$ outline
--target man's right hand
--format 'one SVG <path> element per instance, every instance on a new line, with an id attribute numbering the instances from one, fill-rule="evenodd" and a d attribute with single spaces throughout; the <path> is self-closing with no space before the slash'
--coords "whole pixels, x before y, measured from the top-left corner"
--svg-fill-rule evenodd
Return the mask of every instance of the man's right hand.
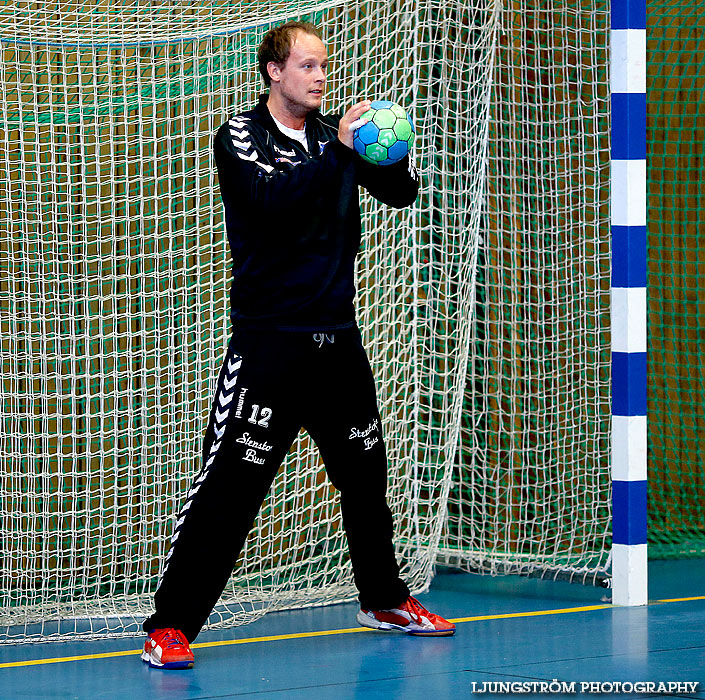
<path id="1" fill-rule="evenodd" d="M 369 109 L 372 101 L 364 100 L 350 107 L 342 118 L 339 124 L 338 139 L 349 148 L 353 149 L 353 140 L 354 130 L 350 130 L 350 126 L 361 117 L 361 115 Z"/>

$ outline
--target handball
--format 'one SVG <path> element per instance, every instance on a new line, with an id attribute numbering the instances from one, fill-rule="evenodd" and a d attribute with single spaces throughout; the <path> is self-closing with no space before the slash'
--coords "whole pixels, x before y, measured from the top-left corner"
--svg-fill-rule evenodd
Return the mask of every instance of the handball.
<path id="1" fill-rule="evenodd" d="M 355 130 L 353 137 L 353 146 L 363 159 L 373 164 L 386 165 L 396 163 L 408 154 L 415 137 L 415 129 L 412 121 L 407 115 L 404 109 L 391 101 L 379 100 L 372 101 L 370 109 L 359 118 L 370 120 Z"/>

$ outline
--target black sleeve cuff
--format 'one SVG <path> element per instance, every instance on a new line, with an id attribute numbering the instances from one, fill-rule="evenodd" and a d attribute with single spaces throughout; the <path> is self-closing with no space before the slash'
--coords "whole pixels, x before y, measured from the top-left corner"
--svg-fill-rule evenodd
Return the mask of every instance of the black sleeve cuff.
<path id="1" fill-rule="evenodd" d="M 336 137 L 330 144 L 331 148 L 333 148 L 336 156 L 338 157 L 340 161 L 346 164 L 353 160 L 355 153 L 354 149 L 348 147 L 340 141 L 340 139 Z"/>

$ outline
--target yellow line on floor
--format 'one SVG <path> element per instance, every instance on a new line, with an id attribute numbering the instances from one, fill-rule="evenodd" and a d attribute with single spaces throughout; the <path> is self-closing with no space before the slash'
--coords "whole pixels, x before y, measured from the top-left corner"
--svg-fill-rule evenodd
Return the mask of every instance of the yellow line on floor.
<path id="1" fill-rule="evenodd" d="M 350 628 L 248 638 L 198 643 L 191 645 L 193 649 L 256 643 L 328 636 L 374 631 L 367 628 L 359 627 Z M 544 616 L 593 611 L 612 608 L 611 604 L 596 605 L 546 610 L 500 614 L 456 618 L 449 621 L 457 624 L 461 623 L 515 618 Z M 78 661 L 112 658 L 141 654 L 141 650 L 128 650 L 104 653 L 42 659 L 37 659 L 6 663 L 0 663 L 0 668 L 22 667 Z M 660 603 L 688 601 L 693 600 L 705 600 L 705 596 L 697 597 L 659 600 Z"/>
<path id="2" fill-rule="evenodd" d="M 670 599 L 663 599 L 656 601 L 661 603 L 676 602 L 680 602 L 700 600 L 705 600 L 705 596 L 696 596 L 694 597 L 690 597 Z"/>
<path id="3" fill-rule="evenodd" d="M 42 659 L 38 659 L 6 663 L 1 663 L 0 668 L 6 668 L 30 666 L 68 662 L 75 661 L 81 661 L 95 659 L 112 658 L 124 656 L 128 656 L 140 654 L 142 650 L 130 650 L 126 651 L 122 651 L 85 655 L 63 657 Z"/>
<path id="4" fill-rule="evenodd" d="M 491 620 L 513 618 L 541 616 L 591 611 L 605 609 L 615 607 L 611 604 L 599 604 L 601 605 L 584 606 L 580 607 L 559 609 L 535 611 L 515 613 L 500 614 L 483 616 L 477 616 L 455 619 L 450 621 L 457 623 L 476 621 Z"/>
<path id="5" fill-rule="evenodd" d="M 371 629 L 360 627 L 342 629 L 295 633 L 294 634 L 278 635 L 250 638 L 209 642 L 197 643 L 191 645 L 192 648 L 205 648 L 243 644 L 276 641 L 308 638 L 374 631 Z"/>
<path id="6" fill-rule="evenodd" d="M 366 628 L 357 627 L 353 628 L 307 632 L 283 635 L 277 635 L 230 640 L 226 640 L 191 644 L 192 649 L 224 646 L 274 641 L 297 639 L 374 631 Z M 62 657 L 5 663 L 0 663 L 0 668 L 6 668 L 47 664 L 128 656 L 141 654 L 142 649 L 75 656 Z"/>
<path id="7" fill-rule="evenodd" d="M 288 640 L 366 632 L 372 632 L 373 630 L 361 627 L 351 628 L 259 637 L 198 643 L 192 644 L 192 648 L 206 648 L 244 644 Z M 75 656 L 30 660 L 6 663 L 0 663 L 0 668 L 5 668 L 29 666 L 77 661 L 120 657 L 140 654 L 141 650 L 121 651 Z M 548 615 L 595 610 L 612 607 L 610 605 L 598 605 L 564 609 L 501 614 L 460 618 L 450 620 L 455 623 L 522 617 Z"/>

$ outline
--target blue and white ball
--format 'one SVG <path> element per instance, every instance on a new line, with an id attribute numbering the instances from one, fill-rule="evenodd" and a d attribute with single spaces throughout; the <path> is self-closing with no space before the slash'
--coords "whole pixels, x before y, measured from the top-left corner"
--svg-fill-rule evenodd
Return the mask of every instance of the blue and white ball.
<path id="1" fill-rule="evenodd" d="M 363 159 L 373 164 L 384 165 L 395 163 L 404 158 L 409 152 L 415 137 L 415 129 L 411 119 L 402 107 L 390 101 L 382 100 L 372 101 L 370 109 L 359 118 L 370 120 L 355 130 L 353 138 L 353 146 Z"/>

